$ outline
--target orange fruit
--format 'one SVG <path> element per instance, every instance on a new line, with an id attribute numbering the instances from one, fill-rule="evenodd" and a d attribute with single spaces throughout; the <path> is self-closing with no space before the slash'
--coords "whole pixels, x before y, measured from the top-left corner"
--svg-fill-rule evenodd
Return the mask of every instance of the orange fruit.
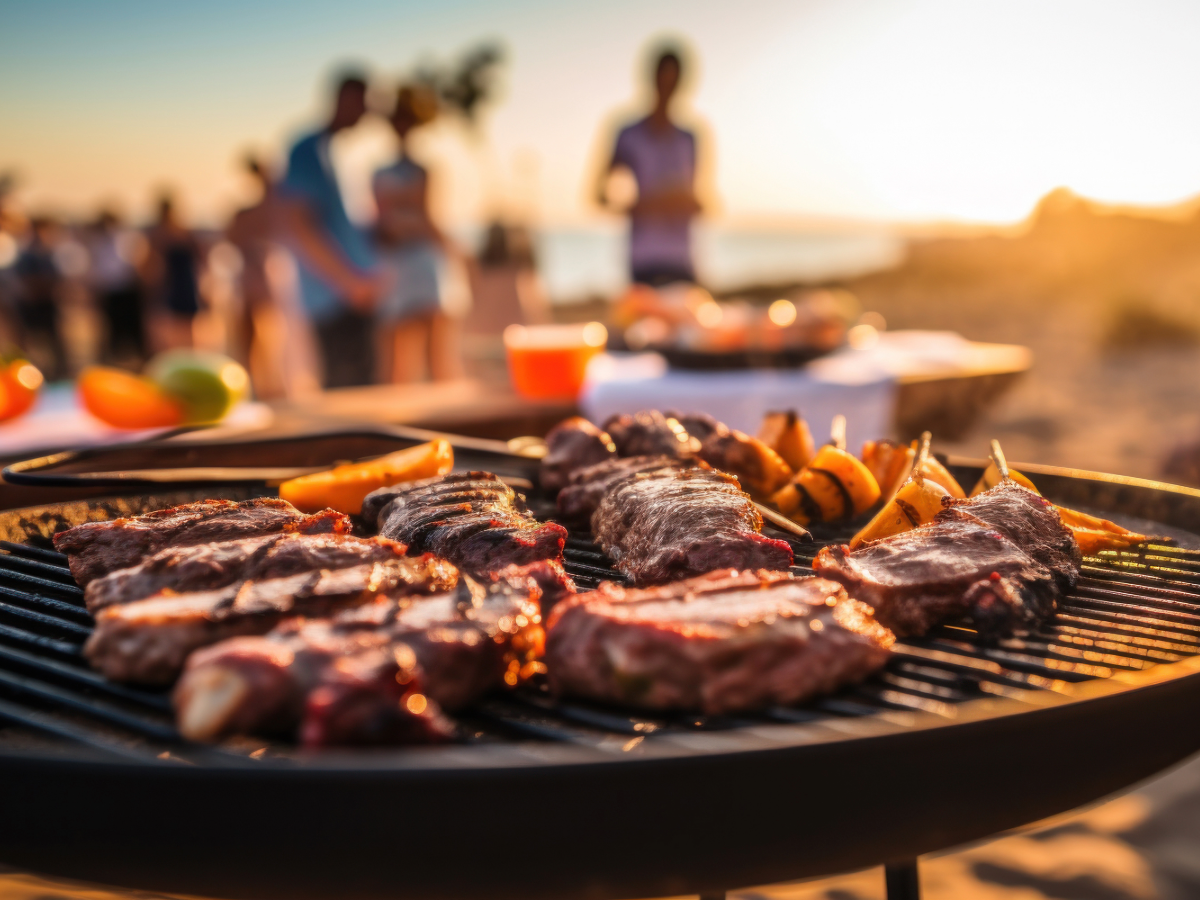
<path id="1" fill-rule="evenodd" d="M 41 372 L 27 360 L 16 359 L 0 368 L 0 421 L 6 421 L 21 415 L 29 410 L 36 400 L 44 379 Z"/>
<path id="2" fill-rule="evenodd" d="M 112 426 L 132 429 L 174 426 L 180 424 L 185 417 L 182 405 L 163 391 L 158 385 L 148 379 L 117 369 L 99 366 L 89 366 L 82 371 L 78 380 L 78 391 L 81 404 L 95 417 Z"/>

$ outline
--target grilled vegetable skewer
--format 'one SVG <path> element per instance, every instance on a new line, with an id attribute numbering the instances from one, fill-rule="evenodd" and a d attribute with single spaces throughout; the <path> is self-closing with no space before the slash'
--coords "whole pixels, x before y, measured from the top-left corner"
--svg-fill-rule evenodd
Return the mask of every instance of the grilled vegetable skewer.
<path id="1" fill-rule="evenodd" d="M 926 475 L 926 464 L 930 458 L 931 433 L 926 431 L 922 436 L 910 477 L 900 486 L 895 495 L 849 543 L 852 551 L 863 544 L 906 531 L 929 522 L 945 508 L 944 500 L 952 496 L 950 492 L 936 480 Z"/>
<path id="2" fill-rule="evenodd" d="M 818 450 L 810 465 L 798 473 L 790 483 L 774 493 L 770 499 L 783 513 L 804 526 L 812 522 L 829 522 L 848 519 L 866 512 L 878 501 L 880 494 L 879 486 L 871 472 L 861 461 L 845 450 L 845 417 L 840 415 L 833 419 L 832 441 Z"/>

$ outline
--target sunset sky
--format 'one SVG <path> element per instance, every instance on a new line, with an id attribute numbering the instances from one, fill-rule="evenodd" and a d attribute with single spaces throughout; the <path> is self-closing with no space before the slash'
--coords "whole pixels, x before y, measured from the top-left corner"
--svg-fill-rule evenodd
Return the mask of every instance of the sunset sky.
<path id="1" fill-rule="evenodd" d="M 80 213 L 109 198 L 142 213 L 156 186 L 175 185 L 195 218 L 216 222 L 237 203 L 242 189 L 235 162 L 250 147 L 275 155 L 319 109 L 327 71 L 338 62 L 360 61 L 384 84 L 426 59 L 449 60 L 481 39 L 498 39 L 507 49 L 503 94 L 475 138 L 447 122 L 428 135 L 422 150 L 437 174 L 438 207 L 449 222 L 471 222 L 499 209 L 558 224 L 587 221 L 593 168 L 606 151 L 606 123 L 634 106 L 645 46 L 658 35 L 679 35 L 694 49 L 699 65 L 688 107 L 711 135 L 719 211 L 730 220 L 797 219 L 1015 221 L 1058 184 L 1108 202 L 1165 204 L 1200 193 L 1200 2 L 967 2 L 963 0 L 842 0 L 731 2 L 616 0 L 604 3 L 353 0 L 281 3 L 217 0 L 196 4 L 44 0 L 0 9 L 0 169 L 17 172 L 26 204 Z M 338 149 L 347 187 L 357 199 L 370 169 L 391 152 L 387 132 L 376 122 Z"/>

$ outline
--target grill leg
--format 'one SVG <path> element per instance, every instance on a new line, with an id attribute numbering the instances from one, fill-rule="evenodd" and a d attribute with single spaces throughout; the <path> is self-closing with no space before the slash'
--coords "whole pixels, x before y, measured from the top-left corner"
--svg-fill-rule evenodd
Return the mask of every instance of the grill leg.
<path id="1" fill-rule="evenodd" d="M 903 863 L 889 864 L 885 866 L 885 874 L 886 896 L 887 900 L 920 900 L 920 891 L 918 861 L 914 859 Z"/>

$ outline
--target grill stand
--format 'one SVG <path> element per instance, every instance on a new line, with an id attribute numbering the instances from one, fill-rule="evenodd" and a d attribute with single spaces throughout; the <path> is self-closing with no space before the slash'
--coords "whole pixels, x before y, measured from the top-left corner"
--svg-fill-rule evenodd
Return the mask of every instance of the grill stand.
<path id="1" fill-rule="evenodd" d="M 888 864 L 884 866 L 886 900 L 920 900 L 920 891 L 918 861 L 914 859 L 906 862 Z M 728 892 L 710 892 L 699 894 L 698 900 L 726 900 Z"/>
<path id="2" fill-rule="evenodd" d="M 918 861 L 915 859 L 900 863 L 885 864 L 885 890 L 887 900 L 920 900 L 920 891 Z"/>

